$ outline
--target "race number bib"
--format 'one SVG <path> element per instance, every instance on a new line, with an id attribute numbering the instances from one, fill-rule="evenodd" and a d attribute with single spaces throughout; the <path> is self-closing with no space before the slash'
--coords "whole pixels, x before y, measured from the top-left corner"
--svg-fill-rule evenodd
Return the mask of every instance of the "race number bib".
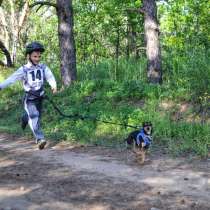
<path id="1" fill-rule="evenodd" d="M 38 89 L 42 86 L 43 82 L 43 71 L 40 69 L 34 69 L 32 70 L 27 72 L 27 77 L 28 83 L 30 86 L 35 88 Z"/>

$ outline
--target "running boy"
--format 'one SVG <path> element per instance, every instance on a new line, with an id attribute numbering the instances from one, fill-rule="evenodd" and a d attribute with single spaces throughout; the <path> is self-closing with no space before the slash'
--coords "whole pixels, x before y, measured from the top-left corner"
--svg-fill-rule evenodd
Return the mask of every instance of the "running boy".
<path id="1" fill-rule="evenodd" d="M 3 89 L 19 80 L 23 81 L 23 87 L 25 92 L 24 101 L 24 105 L 25 113 L 22 117 L 22 127 L 24 130 L 28 123 L 35 137 L 39 149 L 44 149 L 46 144 L 46 140 L 44 139 L 44 135 L 40 127 L 40 120 L 41 116 L 42 104 L 44 92 L 44 85 L 45 79 L 51 87 L 53 93 L 57 93 L 57 87 L 55 78 L 50 69 L 46 65 L 39 63 L 41 58 L 41 53 L 45 51 L 44 46 L 37 42 L 32 42 L 26 46 L 26 55 L 28 60 L 27 64 L 21 67 L 10 76 L 4 82 L 0 83 L 0 90 Z"/>

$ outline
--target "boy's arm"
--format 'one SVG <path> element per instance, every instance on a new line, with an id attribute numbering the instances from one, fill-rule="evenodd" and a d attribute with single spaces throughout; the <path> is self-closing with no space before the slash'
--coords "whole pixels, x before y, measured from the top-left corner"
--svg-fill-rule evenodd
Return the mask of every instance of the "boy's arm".
<path id="1" fill-rule="evenodd" d="M 45 71 L 45 77 L 47 81 L 51 87 L 51 88 L 54 94 L 55 93 L 57 92 L 57 84 L 54 76 L 51 70 L 46 66 Z"/>
<path id="2" fill-rule="evenodd" d="M 21 67 L 11 75 L 4 81 L 1 83 L 0 84 L 0 90 L 3 89 L 19 80 L 22 80 L 24 77 L 24 72 L 22 67 Z"/>

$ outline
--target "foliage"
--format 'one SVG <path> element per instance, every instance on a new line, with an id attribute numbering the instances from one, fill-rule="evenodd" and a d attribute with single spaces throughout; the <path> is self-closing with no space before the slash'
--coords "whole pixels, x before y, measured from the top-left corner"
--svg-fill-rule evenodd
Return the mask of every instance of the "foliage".
<path id="1" fill-rule="evenodd" d="M 78 113 L 81 115 L 95 117 L 100 120 L 110 121 L 119 124 L 126 124 L 140 126 L 143 121 L 152 121 L 154 125 L 154 147 L 158 145 L 163 146 L 165 150 L 173 154 L 197 154 L 203 156 L 208 155 L 209 137 L 209 123 L 203 124 L 196 118 L 190 119 L 194 112 L 193 108 L 181 113 L 179 104 L 184 103 L 191 104 L 192 93 L 196 93 L 192 88 L 192 82 L 195 78 L 191 80 L 187 79 L 191 69 L 185 68 L 189 63 L 184 65 L 185 59 L 181 60 L 176 68 L 176 59 L 172 59 L 170 64 L 175 67 L 174 70 L 175 74 L 168 76 L 168 78 L 162 86 L 151 85 L 146 82 L 144 78 L 140 80 L 133 79 L 132 76 L 121 81 L 112 80 L 108 73 L 105 77 L 102 70 L 107 66 L 107 73 L 112 70 L 111 60 L 102 62 L 96 66 L 92 65 L 86 66 L 87 76 L 92 74 L 90 72 L 98 72 L 96 77 L 86 79 L 84 75 L 78 82 L 53 97 L 54 101 L 65 114 L 74 114 Z M 53 109 L 52 105 L 45 101 L 45 109 L 43 114 L 42 125 L 48 139 L 64 140 L 89 144 L 117 146 L 124 147 L 123 140 L 132 129 L 121 126 L 103 123 L 99 121 L 85 120 L 76 119 L 72 120 L 62 118 L 56 111 L 52 111 Z M 23 134 L 20 128 L 19 121 L 22 112 L 21 103 L 21 95 L 19 86 L 13 86 L 1 92 L 0 108 L 1 112 L 0 126 L 0 130 L 15 133 Z M 122 67 L 122 74 L 132 69 L 136 62 L 127 64 L 123 59 L 120 64 Z M 168 109 L 161 105 L 166 101 L 171 101 L 172 105 Z M 201 59 L 199 66 L 206 65 L 201 55 L 197 54 L 196 57 Z M 197 60 L 194 59 L 186 61 L 193 65 L 197 65 Z M 137 75 L 139 74 L 138 68 L 133 70 L 132 74 Z M 174 119 L 174 115 L 181 114 L 181 119 Z M 27 129 L 27 135 L 31 135 L 30 129 Z M 16 101 L 12 100 L 15 97 L 19 99 Z M 47 87 L 47 89 L 48 95 L 51 95 Z M 181 74 L 176 74 L 177 70 Z M 81 69 L 81 73 L 85 71 Z"/>

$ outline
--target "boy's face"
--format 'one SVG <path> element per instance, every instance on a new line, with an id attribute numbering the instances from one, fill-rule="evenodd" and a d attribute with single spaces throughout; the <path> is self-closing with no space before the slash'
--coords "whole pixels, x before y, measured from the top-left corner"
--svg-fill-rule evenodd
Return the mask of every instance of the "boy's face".
<path id="1" fill-rule="evenodd" d="M 37 65 L 40 61 L 41 59 L 41 52 L 37 51 L 35 51 L 33 52 L 29 55 L 30 60 L 34 63 L 33 64 Z"/>

